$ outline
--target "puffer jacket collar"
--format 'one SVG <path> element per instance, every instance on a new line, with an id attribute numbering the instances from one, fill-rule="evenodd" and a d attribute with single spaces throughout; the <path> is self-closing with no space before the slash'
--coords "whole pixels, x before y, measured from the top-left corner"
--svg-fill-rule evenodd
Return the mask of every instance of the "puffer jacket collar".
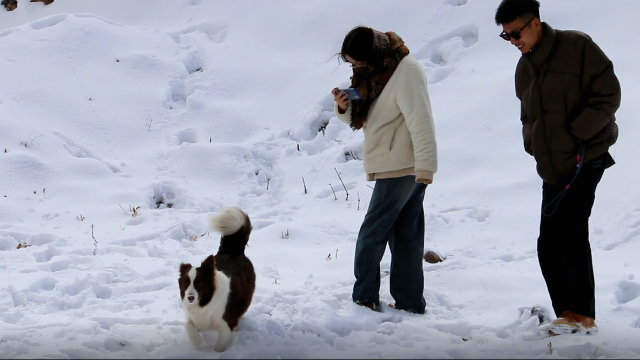
<path id="1" fill-rule="evenodd" d="M 557 35 L 555 30 L 549 25 L 545 22 L 542 22 L 543 30 L 543 37 L 541 42 L 537 48 L 524 55 L 524 59 L 536 70 L 540 69 L 550 57 L 555 44 Z"/>

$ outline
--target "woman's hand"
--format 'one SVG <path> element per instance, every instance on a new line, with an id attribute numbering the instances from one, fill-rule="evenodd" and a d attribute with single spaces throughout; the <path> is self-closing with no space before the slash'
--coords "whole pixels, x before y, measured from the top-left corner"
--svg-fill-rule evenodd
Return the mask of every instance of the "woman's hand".
<path id="1" fill-rule="evenodd" d="M 343 113 L 347 111 L 350 99 L 349 101 L 348 98 L 348 94 L 336 87 L 332 91 L 333 96 L 334 94 L 334 98 L 335 102 L 337 102 L 340 113 Z"/>

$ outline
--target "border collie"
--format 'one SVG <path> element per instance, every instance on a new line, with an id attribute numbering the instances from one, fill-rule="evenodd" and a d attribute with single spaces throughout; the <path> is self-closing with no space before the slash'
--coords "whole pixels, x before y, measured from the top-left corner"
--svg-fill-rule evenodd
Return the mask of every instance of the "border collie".
<path id="1" fill-rule="evenodd" d="M 224 351 L 232 344 L 233 338 L 232 332 L 237 325 L 239 320 L 249 307 L 254 293 L 256 276 L 253 265 L 244 253 L 252 228 L 248 215 L 240 209 L 235 207 L 225 209 L 210 219 L 210 227 L 222 234 L 219 248 L 217 254 L 208 256 L 198 268 L 186 263 L 181 263 L 180 270 L 179 285 L 183 308 L 187 319 L 185 326 L 187 335 L 195 347 L 199 348 L 201 344 L 201 332 L 217 330 L 218 336 L 215 350 L 219 352 Z"/>

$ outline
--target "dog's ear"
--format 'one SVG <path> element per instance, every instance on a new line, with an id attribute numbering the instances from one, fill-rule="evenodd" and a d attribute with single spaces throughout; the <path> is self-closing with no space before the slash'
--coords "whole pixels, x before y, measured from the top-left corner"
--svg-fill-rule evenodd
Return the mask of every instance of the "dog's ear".
<path id="1" fill-rule="evenodd" d="M 209 255 L 201 264 L 201 268 L 206 269 L 210 271 L 213 271 L 215 268 L 215 260 L 213 255 Z"/>
<path id="2" fill-rule="evenodd" d="M 192 265 L 188 263 L 182 263 L 180 266 L 180 274 L 183 275 L 187 274 L 191 269 L 192 267 Z"/>

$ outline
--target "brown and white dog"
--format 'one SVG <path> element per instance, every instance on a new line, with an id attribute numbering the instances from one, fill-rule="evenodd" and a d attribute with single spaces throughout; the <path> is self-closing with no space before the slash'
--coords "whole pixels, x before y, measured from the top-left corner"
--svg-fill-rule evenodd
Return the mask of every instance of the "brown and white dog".
<path id="1" fill-rule="evenodd" d="M 250 236 L 252 228 L 248 215 L 240 209 L 235 207 L 225 209 L 210 219 L 210 227 L 222 234 L 219 249 L 215 256 L 211 255 L 204 260 L 198 268 L 194 267 L 190 264 L 181 263 L 180 270 L 179 285 L 183 308 L 187 319 L 185 326 L 187 335 L 195 347 L 199 348 L 201 344 L 201 332 L 213 330 L 217 330 L 218 336 L 215 350 L 219 352 L 224 351 L 232 344 L 233 338 L 232 332 L 237 325 L 239 320 L 249 307 L 254 293 L 256 276 L 252 263 L 245 255 L 244 251 Z"/>

